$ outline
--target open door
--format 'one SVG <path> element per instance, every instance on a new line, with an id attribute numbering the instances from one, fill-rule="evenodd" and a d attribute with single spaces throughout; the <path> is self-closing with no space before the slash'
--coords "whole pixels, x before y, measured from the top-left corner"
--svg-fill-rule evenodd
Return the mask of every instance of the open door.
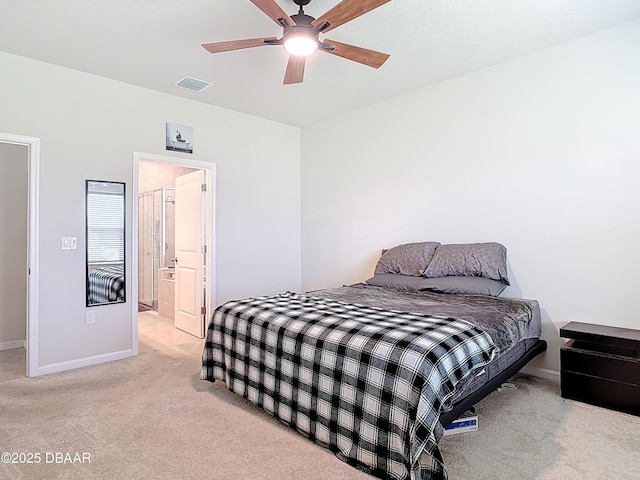
<path id="1" fill-rule="evenodd" d="M 175 270 L 175 327 L 200 338 L 204 338 L 205 325 L 204 296 L 204 271 L 205 247 L 203 214 L 206 188 L 205 183 L 205 171 L 199 170 L 176 178 L 175 189 L 175 249 L 176 253 Z"/>

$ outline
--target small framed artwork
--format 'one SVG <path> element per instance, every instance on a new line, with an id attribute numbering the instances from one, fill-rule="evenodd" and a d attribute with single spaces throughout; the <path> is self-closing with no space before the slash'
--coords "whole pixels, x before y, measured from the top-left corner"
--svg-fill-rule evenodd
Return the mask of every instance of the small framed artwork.
<path id="1" fill-rule="evenodd" d="M 193 153 L 193 129 L 192 127 L 166 122 L 166 150 L 183 152 L 186 153 Z"/>

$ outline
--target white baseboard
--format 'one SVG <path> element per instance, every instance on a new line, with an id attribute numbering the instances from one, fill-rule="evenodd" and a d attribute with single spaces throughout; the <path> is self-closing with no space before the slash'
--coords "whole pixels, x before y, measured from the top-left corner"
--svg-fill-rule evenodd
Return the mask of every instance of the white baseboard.
<path id="1" fill-rule="evenodd" d="M 20 348 L 24 348 L 25 346 L 26 340 L 22 339 L 23 340 L 18 340 L 6 342 L 0 342 L 0 351 L 8 350 L 13 349 Z"/>
<path id="2" fill-rule="evenodd" d="M 528 365 L 521 369 L 522 373 L 542 378 L 556 382 L 560 384 L 560 372 L 555 370 L 531 366 Z"/>
<path id="3" fill-rule="evenodd" d="M 95 365 L 121 359 L 127 358 L 135 355 L 132 349 L 89 357 L 75 360 L 56 363 L 36 368 L 35 374 L 30 376 L 37 376 L 60 372 L 88 366 Z"/>

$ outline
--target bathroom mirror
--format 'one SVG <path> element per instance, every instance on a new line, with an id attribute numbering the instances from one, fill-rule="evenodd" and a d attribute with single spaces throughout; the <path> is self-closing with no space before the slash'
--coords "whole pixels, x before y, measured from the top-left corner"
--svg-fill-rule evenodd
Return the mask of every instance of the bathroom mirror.
<path id="1" fill-rule="evenodd" d="M 86 180 L 85 200 L 86 204 L 86 306 L 93 306 L 126 302 L 125 286 L 125 184 L 121 182 Z"/>

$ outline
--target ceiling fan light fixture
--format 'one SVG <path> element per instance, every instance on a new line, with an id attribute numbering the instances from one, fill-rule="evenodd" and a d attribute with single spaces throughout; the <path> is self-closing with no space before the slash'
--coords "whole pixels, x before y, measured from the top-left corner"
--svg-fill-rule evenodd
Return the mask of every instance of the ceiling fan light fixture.
<path id="1" fill-rule="evenodd" d="M 307 56 L 315 52 L 318 48 L 318 42 L 316 38 L 312 36 L 300 34 L 289 35 L 284 42 L 284 48 L 289 54 L 297 56 Z"/>

